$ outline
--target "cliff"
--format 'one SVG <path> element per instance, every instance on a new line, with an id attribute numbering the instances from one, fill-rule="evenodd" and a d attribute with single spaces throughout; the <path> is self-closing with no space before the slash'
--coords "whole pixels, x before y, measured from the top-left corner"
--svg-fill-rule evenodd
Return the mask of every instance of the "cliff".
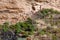
<path id="1" fill-rule="evenodd" d="M 8 21 L 12 23 L 15 23 L 19 21 L 23 21 L 27 19 L 25 18 L 31 17 L 33 14 L 42 8 L 51 8 L 58 10 L 60 10 L 59 7 L 60 9 L 60 4 L 59 6 L 60 2 L 59 0 L 54 1 L 56 0 L 0 0 L 0 23 L 4 23 L 4 22 Z M 32 5 L 35 9 L 34 11 L 32 7 Z M 40 7 L 41 5 L 41 8 Z M 48 6 L 49 7 L 47 7 L 47 6 Z"/>

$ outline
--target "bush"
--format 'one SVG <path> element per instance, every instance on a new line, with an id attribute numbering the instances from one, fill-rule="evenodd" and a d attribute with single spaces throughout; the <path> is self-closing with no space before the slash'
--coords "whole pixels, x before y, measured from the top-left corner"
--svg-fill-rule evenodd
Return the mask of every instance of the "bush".
<path id="1" fill-rule="evenodd" d="M 43 10 L 39 10 L 38 13 L 42 18 L 47 17 L 45 16 L 49 16 L 49 14 L 60 14 L 60 12 L 56 10 L 50 9 L 41 9 Z"/>
<path id="2" fill-rule="evenodd" d="M 52 40 L 57 40 L 57 36 L 53 35 L 52 36 Z"/>
<path id="3" fill-rule="evenodd" d="M 8 31 L 9 27 L 9 23 L 7 22 L 6 22 L 2 25 L 3 29 L 4 32 Z"/>
<path id="4" fill-rule="evenodd" d="M 24 22 L 19 22 L 14 25 L 10 25 L 10 27 L 13 31 L 13 28 L 16 34 L 21 34 L 21 33 L 26 36 L 27 35 L 28 36 L 32 34 L 33 34 L 33 33 L 35 29 L 35 28 L 31 19 L 28 18 L 28 20 Z"/>
<path id="5" fill-rule="evenodd" d="M 4 33 L 8 32 L 9 31 L 13 32 L 14 34 L 18 36 L 18 34 L 22 34 L 22 35 L 27 37 L 28 36 L 33 34 L 35 30 L 35 26 L 33 25 L 33 21 L 30 19 L 26 20 L 28 21 L 21 22 L 17 22 L 19 23 L 9 25 L 9 24 L 10 23 L 6 22 L 2 25 L 1 26 Z"/>

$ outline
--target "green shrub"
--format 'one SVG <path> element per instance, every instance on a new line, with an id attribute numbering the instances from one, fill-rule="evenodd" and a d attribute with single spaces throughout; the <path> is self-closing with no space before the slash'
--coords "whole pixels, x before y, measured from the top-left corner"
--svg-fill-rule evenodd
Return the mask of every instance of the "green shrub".
<path id="1" fill-rule="evenodd" d="M 53 35 L 52 36 L 52 40 L 57 40 L 57 36 Z"/>
<path id="2" fill-rule="evenodd" d="M 45 30 L 41 29 L 43 30 L 38 30 L 38 32 L 41 36 L 42 35 L 46 34 Z"/>
<path id="3" fill-rule="evenodd" d="M 37 12 L 41 17 L 42 15 L 42 18 L 46 18 L 45 17 L 50 15 L 48 14 L 60 14 L 60 12 L 51 8 L 52 9 L 43 9 Z"/>
<path id="4" fill-rule="evenodd" d="M 8 31 L 9 27 L 9 23 L 7 22 L 6 22 L 2 25 L 3 29 L 4 32 Z"/>
<path id="5" fill-rule="evenodd" d="M 23 22 L 19 22 L 13 25 L 10 25 L 10 28 L 16 32 L 16 34 L 23 33 L 23 35 L 26 35 L 24 36 L 29 35 L 33 34 L 33 33 L 35 29 L 34 25 L 33 24 L 31 19 L 26 20 L 28 21 Z"/>
<path id="6" fill-rule="evenodd" d="M 29 17 L 28 20 L 23 22 L 17 22 L 19 23 L 9 25 L 9 24 L 10 23 L 6 22 L 2 25 L 1 25 L 4 32 L 11 31 L 17 33 L 15 34 L 20 34 L 20 33 L 24 35 L 24 36 L 28 36 L 33 34 L 35 30 L 35 25 L 34 27 L 33 22 Z"/>

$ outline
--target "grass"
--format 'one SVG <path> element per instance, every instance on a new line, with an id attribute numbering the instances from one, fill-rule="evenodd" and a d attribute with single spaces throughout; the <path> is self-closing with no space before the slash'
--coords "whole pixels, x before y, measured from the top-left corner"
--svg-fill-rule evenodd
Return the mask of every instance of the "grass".
<path id="1" fill-rule="evenodd" d="M 52 40 L 57 40 L 57 36 L 56 35 L 52 35 Z"/>
<path id="2" fill-rule="evenodd" d="M 56 10 L 52 9 L 43 9 L 40 11 L 38 11 L 38 13 L 43 20 L 47 23 L 50 23 L 52 25 L 50 26 L 59 25 L 60 23 L 59 18 L 57 21 L 57 18 L 55 22 L 54 20 L 55 20 L 53 16 L 56 14 L 60 14 L 60 12 Z"/>
<path id="3" fill-rule="evenodd" d="M 46 34 L 47 33 L 43 30 L 39 30 L 39 34 L 42 35 Z"/>
<path id="4" fill-rule="evenodd" d="M 38 30 L 38 33 L 43 36 L 43 35 L 47 35 L 51 37 L 52 40 L 57 40 L 58 38 L 59 36 L 60 38 L 60 36 L 55 35 L 59 33 L 60 33 L 60 28 L 55 28 L 57 29 L 54 28 L 49 27 L 42 29 Z"/>
<path id="5" fill-rule="evenodd" d="M 56 10 L 52 9 L 43 9 L 39 11 L 38 10 L 38 14 L 44 18 L 47 16 L 49 16 L 51 14 L 60 14 L 60 12 Z"/>

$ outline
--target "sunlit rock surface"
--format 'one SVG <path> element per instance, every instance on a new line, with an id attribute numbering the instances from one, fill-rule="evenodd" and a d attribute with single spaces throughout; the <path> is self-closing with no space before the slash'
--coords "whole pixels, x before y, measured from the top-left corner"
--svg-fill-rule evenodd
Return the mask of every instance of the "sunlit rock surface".
<path id="1" fill-rule="evenodd" d="M 60 0 L 0 0 L 0 24 L 5 23 L 3 22 L 9 21 L 11 23 L 15 23 L 19 21 L 24 21 L 29 17 L 31 17 L 34 13 L 43 8 L 54 8 L 52 9 L 60 10 L 59 7 L 60 9 L 60 5 L 58 4 L 60 4 Z M 34 11 L 32 7 L 32 5 L 35 9 Z M 40 1 L 42 2 L 39 2 Z M 47 7 L 47 6 L 48 6 L 49 7 Z"/>
<path id="2" fill-rule="evenodd" d="M 28 14 L 30 10 L 31 12 L 31 10 L 30 6 L 32 5 L 28 4 L 25 0 L 0 0 L 0 23 L 2 23 L 6 21 L 8 21 L 12 23 L 14 23 L 18 21 L 26 20 L 26 19 L 29 14 Z"/>

